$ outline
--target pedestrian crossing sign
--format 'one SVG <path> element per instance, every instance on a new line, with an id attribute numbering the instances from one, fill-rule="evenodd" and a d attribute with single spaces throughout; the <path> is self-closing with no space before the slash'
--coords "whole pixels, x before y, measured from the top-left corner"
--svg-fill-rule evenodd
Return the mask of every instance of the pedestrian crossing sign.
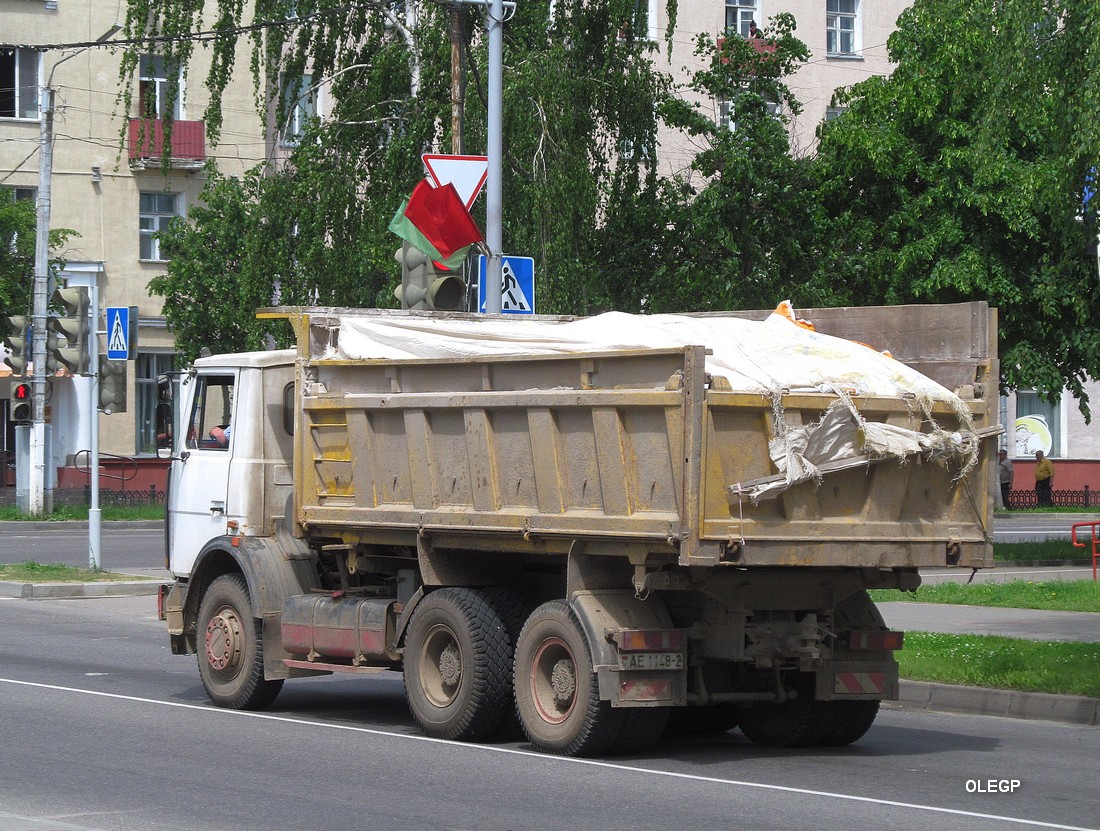
<path id="1" fill-rule="evenodd" d="M 107 360 L 130 360 L 130 322 L 131 307 L 106 307 Z"/>
<path id="2" fill-rule="evenodd" d="M 502 258 L 502 279 L 501 310 L 502 314 L 535 314 L 534 270 L 534 258 L 505 255 Z M 487 259 L 483 254 L 478 261 L 478 310 L 484 313 L 486 305 L 485 277 L 487 266 Z"/>

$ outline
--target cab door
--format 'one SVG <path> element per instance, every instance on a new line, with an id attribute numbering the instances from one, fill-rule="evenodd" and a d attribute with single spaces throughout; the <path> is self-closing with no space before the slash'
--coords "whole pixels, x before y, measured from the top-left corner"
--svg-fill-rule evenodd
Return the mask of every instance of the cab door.
<path id="1" fill-rule="evenodd" d="M 168 516 L 170 547 L 170 569 L 175 576 L 188 576 L 201 549 L 212 539 L 226 533 L 229 495 L 229 477 L 234 454 L 233 417 L 237 397 L 238 371 L 219 368 L 211 371 L 201 371 L 184 380 L 181 391 L 186 410 L 182 413 L 182 435 L 177 457 L 172 466 Z"/>

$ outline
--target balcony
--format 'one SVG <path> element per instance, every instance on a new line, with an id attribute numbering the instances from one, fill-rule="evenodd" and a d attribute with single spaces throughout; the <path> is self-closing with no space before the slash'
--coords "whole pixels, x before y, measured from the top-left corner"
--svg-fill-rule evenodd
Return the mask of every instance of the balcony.
<path id="1" fill-rule="evenodd" d="M 158 169 L 163 166 L 164 134 L 164 122 L 159 119 L 132 118 L 129 122 L 128 140 L 130 168 L 136 171 L 151 168 Z M 199 170 L 206 161 L 204 121 L 172 121 L 170 168 L 174 170 Z"/>

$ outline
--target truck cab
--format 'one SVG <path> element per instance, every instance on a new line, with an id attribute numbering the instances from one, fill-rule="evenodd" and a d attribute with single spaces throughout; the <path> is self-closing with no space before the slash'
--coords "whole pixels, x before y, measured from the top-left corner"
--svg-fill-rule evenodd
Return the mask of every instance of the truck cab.
<path id="1" fill-rule="evenodd" d="M 284 516 L 292 488 L 294 374 L 293 349 L 268 352 L 231 354 L 198 359 L 180 381 L 178 415 L 180 425 L 172 451 L 167 518 L 170 572 L 177 578 L 189 578 L 202 551 L 214 540 L 227 536 L 271 536 L 276 522 Z"/>

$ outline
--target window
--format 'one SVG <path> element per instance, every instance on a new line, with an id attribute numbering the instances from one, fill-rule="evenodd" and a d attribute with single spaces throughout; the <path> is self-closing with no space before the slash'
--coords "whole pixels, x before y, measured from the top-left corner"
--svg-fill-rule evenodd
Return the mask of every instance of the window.
<path id="1" fill-rule="evenodd" d="M 312 76 L 307 73 L 295 79 L 282 79 L 282 104 L 280 110 L 283 121 L 280 131 L 281 143 L 287 146 L 296 146 L 303 134 L 308 123 L 318 117 L 318 104 L 319 92 L 313 88 Z"/>
<path id="2" fill-rule="evenodd" d="M 757 0 L 726 0 L 726 32 L 736 32 L 742 36 L 748 38 L 750 31 L 750 24 L 755 21 L 758 9 Z"/>
<path id="3" fill-rule="evenodd" d="M 656 27 L 657 21 L 657 11 L 656 0 L 635 0 L 631 19 L 622 23 L 619 28 L 617 39 L 621 42 L 632 39 L 655 41 L 659 35 Z"/>
<path id="4" fill-rule="evenodd" d="M 1061 456 L 1061 418 L 1060 403 L 1051 404 L 1041 399 L 1036 392 L 1016 392 L 1015 457 L 1032 457 L 1036 450 L 1043 450 L 1045 455 L 1056 457 Z"/>
<path id="5" fill-rule="evenodd" d="M 13 201 L 36 201 L 37 195 L 37 187 L 9 186 L 0 187 L 0 193 L 3 193 Z"/>
<path id="6" fill-rule="evenodd" d="M 145 55 L 140 58 L 139 93 L 139 110 L 142 117 L 162 119 L 168 116 L 170 107 L 171 116 L 173 120 L 181 119 L 180 72 L 167 65 L 163 56 Z"/>
<path id="7" fill-rule="evenodd" d="M 738 124 L 736 117 L 737 100 L 724 99 L 719 101 L 719 124 L 733 132 L 738 131 Z M 765 99 L 764 103 L 769 116 L 776 118 L 779 116 L 780 108 L 777 102 L 769 101 Z"/>
<path id="8" fill-rule="evenodd" d="M 231 436 L 231 422 L 234 386 L 234 376 L 202 375 L 196 379 L 198 386 L 195 393 L 194 404 L 188 424 L 187 447 L 195 449 L 218 450 L 227 450 Z"/>
<path id="9" fill-rule="evenodd" d="M 844 56 L 857 55 L 860 47 L 858 41 L 859 0 L 827 0 L 827 54 L 831 56 L 846 55 Z"/>
<path id="10" fill-rule="evenodd" d="M 166 258 L 161 255 L 160 241 L 156 235 L 162 231 L 166 230 L 171 219 L 179 214 L 178 207 L 179 195 L 174 193 L 140 193 L 140 249 L 139 256 L 141 260 L 162 261 Z"/>
<path id="11" fill-rule="evenodd" d="M 39 81 L 38 77 L 40 60 L 38 51 L 18 47 L 6 46 L 0 48 L 0 118 L 37 119 L 39 115 L 38 99 L 39 89 Z"/>
<path id="12" fill-rule="evenodd" d="M 158 376 L 172 372 L 176 356 L 172 353 L 139 352 L 136 357 L 135 366 L 136 430 L 136 453 L 141 454 L 151 454 L 156 452 L 156 407 L 158 403 Z"/>
<path id="13" fill-rule="evenodd" d="M 833 107 L 831 106 L 826 109 L 825 120 L 828 123 L 838 118 L 848 111 L 848 107 Z"/>

